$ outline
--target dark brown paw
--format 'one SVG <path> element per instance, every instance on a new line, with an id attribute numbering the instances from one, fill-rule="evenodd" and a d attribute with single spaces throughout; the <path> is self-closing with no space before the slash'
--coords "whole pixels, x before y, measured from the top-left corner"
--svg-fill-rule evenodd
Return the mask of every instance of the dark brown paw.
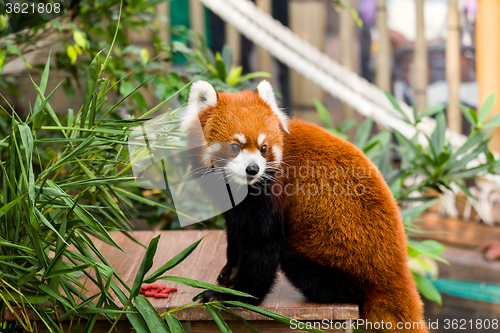
<path id="1" fill-rule="evenodd" d="M 237 267 L 229 267 L 226 265 L 221 271 L 217 279 L 218 283 L 222 286 L 230 288 L 235 285 L 237 272 L 238 271 Z"/>
<path id="2" fill-rule="evenodd" d="M 204 293 L 202 299 L 201 297 L 201 302 L 204 303 L 218 301 L 225 301 L 230 300 L 230 295 L 214 291 L 210 290 L 206 290 Z"/>

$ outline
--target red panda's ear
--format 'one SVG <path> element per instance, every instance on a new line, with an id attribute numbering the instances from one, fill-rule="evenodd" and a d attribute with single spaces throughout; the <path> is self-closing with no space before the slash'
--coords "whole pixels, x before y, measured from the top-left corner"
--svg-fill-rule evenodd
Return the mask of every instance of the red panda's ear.
<path id="1" fill-rule="evenodd" d="M 277 117 L 283 129 L 289 134 L 288 118 L 284 112 L 278 107 L 274 93 L 271 85 L 268 81 L 264 80 L 259 83 L 257 87 L 257 91 L 260 98 L 270 106 L 272 111 Z"/>
<path id="2" fill-rule="evenodd" d="M 217 104 L 217 95 L 215 90 L 211 84 L 205 81 L 200 80 L 193 83 L 191 87 L 187 106 L 182 117 L 181 130 L 186 131 L 189 126 L 195 121 L 199 123 L 199 117 L 200 112 L 204 110 Z"/>

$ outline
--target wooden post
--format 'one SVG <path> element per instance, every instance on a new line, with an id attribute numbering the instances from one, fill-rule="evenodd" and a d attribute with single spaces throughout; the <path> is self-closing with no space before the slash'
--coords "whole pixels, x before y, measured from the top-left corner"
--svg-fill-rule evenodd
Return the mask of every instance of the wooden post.
<path id="1" fill-rule="evenodd" d="M 323 50 L 326 31 L 326 21 L 327 3 L 323 1 L 305 1 L 295 0 L 289 2 L 289 22 L 290 28 L 302 38 L 308 41 L 313 45 Z M 322 123 L 314 107 L 313 100 L 316 98 L 324 102 L 324 92 L 321 87 L 316 85 L 291 69 L 290 78 L 292 112 L 292 116 L 321 125 Z"/>
<path id="2" fill-rule="evenodd" d="M 342 7 L 340 14 L 339 35 L 340 33 L 341 64 L 345 67 L 350 70 L 355 70 L 354 57 L 353 42 L 355 37 L 354 28 L 354 22 L 352 18 L 352 14 L 349 8 Z M 354 110 L 350 106 L 343 102 L 342 113 L 343 120 L 349 119 L 354 117 Z M 353 127 L 347 134 L 350 139 L 353 139 L 355 132 Z M 344 0 L 343 3 L 347 5 L 353 6 L 355 1 L 351 0 Z"/>
<path id="3" fill-rule="evenodd" d="M 230 25 L 231 24 L 226 23 L 225 26 L 225 36 L 226 44 L 228 44 L 231 49 L 233 53 L 233 61 L 232 66 L 235 67 L 239 66 L 241 63 L 241 36 L 237 29 Z"/>
<path id="4" fill-rule="evenodd" d="M 458 0 L 449 0 L 448 13 L 448 32 L 446 44 L 446 78 L 449 90 L 447 112 L 448 124 L 449 128 L 460 133 L 462 132 L 462 115 L 459 108 L 461 75 L 461 58 L 460 35 Z"/>
<path id="5" fill-rule="evenodd" d="M 381 88 L 387 91 L 391 92 L 391 65 L 390 42 L 387 21 L 387 17 L 386 0 L 377 0 L 376 26 L 379 34 L 379 48 L 376 59 L 376 85 Z"/>
<path id="6" fill-rule="evenodd" d="M 414 57 L 413 76 L 414 80 L 413 84 L 413 88 L 417 109 L 420 112 L 426 108 L 427 100 L 426 95 L 426 91 L 428 83 L 428 62 L 427 45 L 425 35 L 424 5 L 424 0 L 416 0 L 416 39 L 414 51 Z"/>
<path id="7" fill-rule="evenodd" d="M 266 72 L 271 73 L 272 67 L 272 58 L 271 56 L 266 50 L 259 46 L 258 49 L 258 70 Z M 272 10 L 272 0 L 256 0 L 256 5 L 260 8 L 265 12 L 269 14 L 271 14 Z"/>
<path id="8" fill-rule="evenodd" d="M 160 34 L 160 38 L 167 43 L 170 42 L 170 33 L 169 29 L 170 25 L 170 2 L 167 2 L 157 5 L 157 15 L 167 20 L 165 21 L 160 21 L 159 26 Z"/>
<path id="9" fill-rule="evenodd" d="M 189 7 L 190 23 L 191 29 L 201 35 L 204 40 L 206 38 L 205 33 L 205 16 L 204 7 L 199 0 L 189 0 Z"/>
<path id="10" fill-rule="evenodd" d="M 490 113 L 490 117 L 500 113 L 500 18 L 500 1 L 496 0 L 478 0 L 478 13 L 476 23 L 476 65 L 477 79 L 479 87 L 479 106 L 483 104 L 487 97 L 492 93 L 496 93 L 496 97 L 492 112 Z M 492 133 L 493 138 L 490 142 L 490 149 L 500 152 L 500 130 L 496 129 Z"/>

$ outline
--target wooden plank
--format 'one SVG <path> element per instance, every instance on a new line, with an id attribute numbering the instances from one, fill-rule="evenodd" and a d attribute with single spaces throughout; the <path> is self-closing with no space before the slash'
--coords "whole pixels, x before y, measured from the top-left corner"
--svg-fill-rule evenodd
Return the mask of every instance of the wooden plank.
<path id="1" fill-rule="evenodd" d="M 447 246 L 445 252 L 440 256 L 450 262 L 450 266 L 444 263 L 438 262 L 439 272 L 439 277 L 466 280 L 470 280 L 486 282 L 498 283 L 498 278 L 500 275 L 500 261 L 492 262 L 488 261 L 475 249 L 466 249 L 453 246 Z"/>
<path id="2" fill-rule="evenodd" d="M 283 324 L 277 322 L 263 321 L 254 321 L 250 323 L 256 331 L 260 333 L 280 333 L 305 332 L 305 331 L 297 329 L 295 325 L 290 327 L 289 325 Z M 198 322 L 190 322 L 191 333 L 220 333 L 220 330 L 213 321 L 202 321 Z M 317 321 L 309 323 L 314 327 L 319 329 L 323 328 L 323 332 L 332 333 L 343 332 L 343 329 L 329 329 L 330 326 L 335 327 L 335 323 L 322 323 Z M 237 321 L 227 323 L 231 330 L 238 333 L 249 333 L 251 332 L 244 323 Z"/>
<path id="3" fill-rule="evenodd" d="M 473 247 L 479 246 L 490 240 L 500 239 L 500 228 L 478 223 L 474 221 L 463 221 L 451 218 L 443 217 L 436 213 L 426 213 L 420 216 L 420 220 L 415 224 L 422 230 L 427 232 L 423 234 L 413 233 L 411 234 L 417 237 L 421 237 L 427 239 L 433 239 L 452 244 Z"/>
<path id="4" fill-rule="evenodd" d="M 196 250 L 182 263 L 166 273 L 170 276 L 181 276 L 214 284 L 221 268 L 225 265 L 226 236 L 224 231 L 215 231 L 211 230 L 199 231 L 160 231 L 161 236 L 156 256 L 150 274 L 186 247 L 202 237 L 207 235 Z M 307 302 L 303 296 L 290 285 L 281 272 L 275 290 L 264 301 L 262 308 L 288 316 L 298 320 L 345 320 L 358 318 L 358 309 L 357 305 L 339 304 L 322 304 Z M 128 285 L 132 285 L 146 249 L 128 239 L 118 232 L 112 232 L 111 235 L 126 252 L 126 254 L 100 241 L 96 241 L 96 245 L 123 278 Z M 192 298 L 202 290 L 166 281 L 159 280 L 156 284 L 165 284 L 169 287 L 179 288 L 167 299 L 161 299 L 149 298 L 152 304 L 160 314 L 190 302 Z M 175 313 L 179 320 L 190 321 L 205 321 L 213 319 L 201 304 L 200 306 L 182 310 Z M 239 308 L 233 308 L 234 312 L 248 320 L 257 321 L 270 321 L 271 319 L 247 310 Z M 143 231 L 133 233 L 139 241 L 146 245 L 158 234 L 150 231 Z M 222 314 L 225 319 L 232 321 L 239 319 L 227 314 Z M 99 320 L 105 322 L 104 318 L 100 316 Z M 90 289 L 89 293 L 98 292 Z M 15 317 L 11 316 L 10 321 Z"/>

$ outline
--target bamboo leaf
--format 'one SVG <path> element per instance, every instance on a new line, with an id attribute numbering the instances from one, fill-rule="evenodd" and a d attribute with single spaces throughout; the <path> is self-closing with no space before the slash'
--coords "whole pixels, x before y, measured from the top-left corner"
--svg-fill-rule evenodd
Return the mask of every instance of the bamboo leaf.
<path id="1" fill-rule="evenodd" d="M 166 263 L 163 265 L 148 277 L 144 281 L 144 283 L 153 283 L 162 275 L 167 271 L 173 268 L 179 264 L 189 256 L 196 248 L 205 236 L 192 244 L 187 247 Z"/>
<path id="2" fill-rule="evenodd" d="M 156 310 L 146 298 L 142 295 L 139 295 L 134 298 L 136 308 L 140 313 L 144 319 L 148 327 L 151 332 L 160 333 L 171 333 L 165 322 L 160 316 Z"/>
<path id="3" fill-rule="evenodd" d="M 210 304 L 204 304 L 204 305 L 212 317 L 222 333 L 232 333 L 232 332 L 227 324 L 222 317 L 220 313 L 218 313 L 216 309 Z"/>
<path id="4" fill-rule="evenodd" d="M 165 316 L 168 326 L 172 333 L 185 333 L 185 332 L 179 320 L 173 314 L 167 313 Z"/>
<path id="5" fill-rule="evenodd" d="M 136 276 L 131 290 L 131 297 L 134 297 L 138 295 L 140 290 L 140 287 L 143 282 L 145 274 L 150 270 L 153 264 L 153 259 L 156 252 L 160 236 L 160 235 L 152 239 L 149 244 L 145 254 L 143 257 L 142 261 Z"/>
<path id="6" fill-rule="evenodd" d="M 490 113 L 493 107 L 495 99 L 495 93 L 491 93 L 484 102 L 479 111 L 478 118 L 478 123 L 482 125 Z"/>
<path id="7" fill-rule="evenodd" d="M 255 298 L 254 296 L 235 290 L 218 286 L 203 282 L 183 277 L 169 276 L 159 277 L 158 280 L 166 280 L 179 283 L 190 287 L 206 289 L 228 294 L 236 296 Z"/>

